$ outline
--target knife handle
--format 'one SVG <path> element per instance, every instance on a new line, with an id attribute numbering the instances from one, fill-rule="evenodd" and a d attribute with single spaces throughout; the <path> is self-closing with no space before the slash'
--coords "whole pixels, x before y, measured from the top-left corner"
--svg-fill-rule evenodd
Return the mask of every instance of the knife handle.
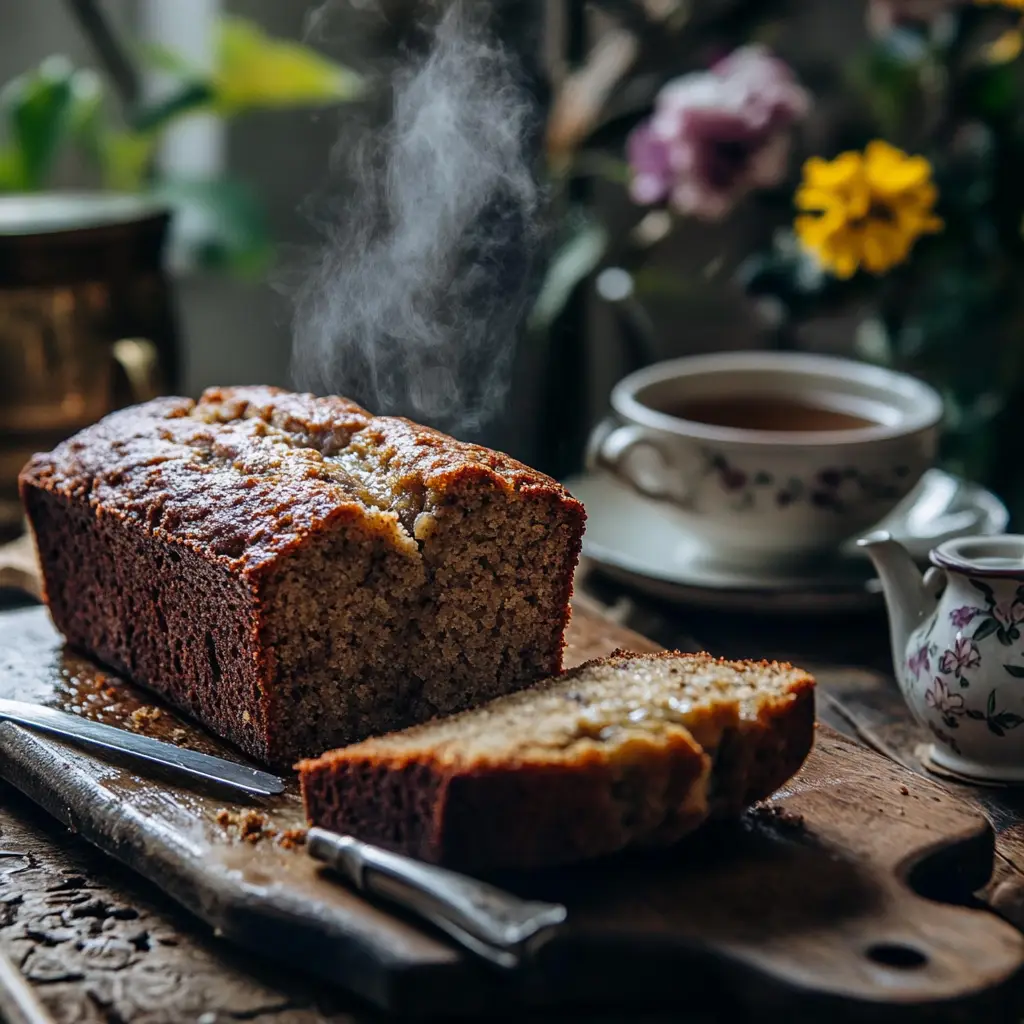
<path id="1" fill-rule="evenodd" d="M 523 900 L 498 888 L 455 872 L 387 851 L 345 835 L 314 827 L 308 832 L 307 849 L 311 856 L 330 865 L 367 895 L 380 897 L 432 923 L 473 953 L 501 967 L 512 970 L 566 919 L 566 908 L 558 904 Z"/>

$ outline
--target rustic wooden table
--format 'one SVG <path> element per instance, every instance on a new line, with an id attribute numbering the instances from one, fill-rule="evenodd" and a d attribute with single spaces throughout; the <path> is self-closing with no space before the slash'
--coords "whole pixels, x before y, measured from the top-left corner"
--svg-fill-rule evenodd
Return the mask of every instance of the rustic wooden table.
<path id="1" fill-rule="evenodd" d="M 6 785 L 0 786 L 0 946 L 21 969 L 55 1022 L 101 1021 L 122 1024 L 247 1020 L 264 1022 L 369 1021 L 378 1017 L 339 992 L 330 991 L 233 950 L 159 892 L 86 845 Z M 817 620 L 768 619 L 685 610 L 633 596 L 595 574 L 583 571 L 583 595 L 606 606 L 614 619 L 667 647 L 708 650 L 730 657 L 782 658 L 813 670 L 820 682 L 819 714 L 827 723 L 921 772 L 916 750 L 924 738 L 910 720 L 891 681 L 886 625 L 882 613 Z M 993 881 L 979 897 L 1024 929 L 1024 795 L 1019 791 L 954 787 L 983 807 L 998 831 L 997 865 Z M 537 1014 L 530 1020 L 561 1019 Z M 10 592 L 0 605 L 15 603 Z"/>

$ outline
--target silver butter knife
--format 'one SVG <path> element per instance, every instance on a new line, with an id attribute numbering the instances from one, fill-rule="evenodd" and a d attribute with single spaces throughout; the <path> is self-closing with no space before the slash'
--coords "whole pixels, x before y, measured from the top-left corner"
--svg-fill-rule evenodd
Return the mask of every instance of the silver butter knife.
<path id="1" fill-rule="evenodd" d="M 274 795 L 283 792 L 285 784 L 281 778 L 233 761 L 204 754 L 55 709 L 8 699 L 0 699 L 0 721 L 6 720 L 46 733 L 66 738 L 85 746 L 110 750 L 126 754 L 135 759 L 159 765 L 186 776 L 217 783 L 255 795 Z"/>
<path id="2" fill-rule="evenodd" d="M 564 905 L 523 900 L 498 888 L 447 869 L 389 852 L 346 835 L 314 827 L 308 831 L 307 853 L 338 871 L 359 891 L 387 901 L 435 925 L 469 951 L 502 968 L 515 969 L 549 939 L 567 919 Z"/>

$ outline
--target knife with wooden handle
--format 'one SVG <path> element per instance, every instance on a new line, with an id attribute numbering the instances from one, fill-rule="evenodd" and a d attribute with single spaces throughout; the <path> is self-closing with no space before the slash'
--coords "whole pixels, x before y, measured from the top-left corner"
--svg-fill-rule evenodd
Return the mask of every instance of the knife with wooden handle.
<path id="1" fill-rule="evenodd" d="M 274 795 L 283 792 L 285 784 L 281 778 L 237 762 L 194 751 L 55 709 L 20 701 L 0 699 L 0 721 L 6 720 L 39 731 L 67 739 L 84 746 L 115 751 L 140 761 L 154 764 L 186 777 L 212 782 L 255 795 Z"/>

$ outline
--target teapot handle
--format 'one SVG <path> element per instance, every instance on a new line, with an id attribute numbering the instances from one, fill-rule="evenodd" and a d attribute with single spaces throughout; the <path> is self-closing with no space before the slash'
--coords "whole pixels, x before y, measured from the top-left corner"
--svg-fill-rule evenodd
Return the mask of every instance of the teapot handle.
<path id="1" fill-rule="evenodd" d="M 945 570 L 937 566 L 932 566 L 927 569 L 924 574 L 922 580 L 922 584 L 924 588 L 933 598 L 937 599 L 945 588 L 947 581 L 947 575 Z"/>

